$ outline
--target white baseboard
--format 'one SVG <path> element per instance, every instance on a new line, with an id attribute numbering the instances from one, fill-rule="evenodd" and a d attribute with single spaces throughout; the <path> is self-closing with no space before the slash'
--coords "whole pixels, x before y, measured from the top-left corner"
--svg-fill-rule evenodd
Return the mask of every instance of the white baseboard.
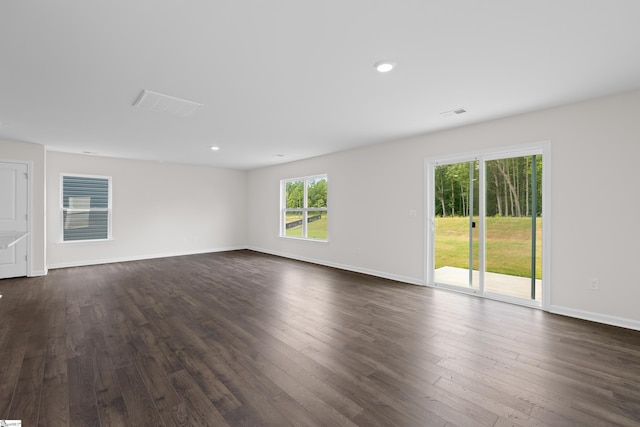
<path id="1" fill-rule="evenodd" d="M 246 246 L 233 246 L 235 247 L 214 248 L 191 251 L 187 251 L 141 255 L 125 257 L 118 257 L 105 259 L 87 260 L 49 264 L 47 269 L 53 269 L 85 266 L 94 265 L 106 264 L 120 262 L 124 262 L 162 258 L 190 255 L 229 251 L 246 249 Z"/>
<path id="2" fill-rule="evenodd" d="M 640 321 L 597 313 L 579 310 L 558 306 L 550 306 L 547 311 L 551 313 L 572 317 L 604 324 L 640 331 Z"/>
<path id="3" fill-rule="evenodd" d="M 418 279 L 375 270 L 336 263 L 299 256 L 299 255 L 275 251 L 265 249 L 256 247 L 248 247 L 247 249 L 263 253 L 297 260 L 325 266 L 353 272 L 360 273 L 410 284 L 424 286 L 425 284 L 423 280 Z"/>

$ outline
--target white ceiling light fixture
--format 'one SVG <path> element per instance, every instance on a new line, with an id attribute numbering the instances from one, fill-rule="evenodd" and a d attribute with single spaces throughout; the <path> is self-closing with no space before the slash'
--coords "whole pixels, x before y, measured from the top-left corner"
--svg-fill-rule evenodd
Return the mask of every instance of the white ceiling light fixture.
<path id="1" fill-rule="evenodd" d="M 382 60 L 375 63 L 374 66 L 377 71 L 381 73 L 386 73 L 391 71 L 395 68 L 396 64 L 395 62 L 390 61 L 386 60 Z"/>
<path id="2" fill-rule="evenodd" d="M 221 148 L 217 146 L 212 146 L 209 148 L 213 151 L 217 151 Z"/>
<path id="3" fill-rule="evenodd" d="M 133 106 L 141 109 L 158 112 L 162 112 L 182 117 L 187 117 L 196 112 L 203 104 L 151 91 L 147 90 L 143 90 L 133 104 Z"/>

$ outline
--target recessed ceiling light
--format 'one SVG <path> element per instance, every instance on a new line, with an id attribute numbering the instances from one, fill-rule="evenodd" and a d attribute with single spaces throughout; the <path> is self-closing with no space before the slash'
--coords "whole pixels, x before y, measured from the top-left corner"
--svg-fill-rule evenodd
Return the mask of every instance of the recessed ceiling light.
<path id="1" fill-rule="evenodd" d="M 395 62 L 385 60 L 383 61 L 379 61 L 374 64 L 375 69 L 379 72 L 382 73 L 386 73 L 394 69 L 396 65 Z"/>
<path id="2" fill-rule="evenodd" d="M 209 148 L 213 151 L 217 151 L 221 148 L 217 146 L 212 146 Z"/>

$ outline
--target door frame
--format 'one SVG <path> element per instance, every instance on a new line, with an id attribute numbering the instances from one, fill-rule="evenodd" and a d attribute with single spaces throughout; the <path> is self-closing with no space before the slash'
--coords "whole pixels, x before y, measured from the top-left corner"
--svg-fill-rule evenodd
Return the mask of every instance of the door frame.
<path id="1" fill-rule="evenodd" d="M 551 282 L 550 280 L 551 240 L 551 141 L 546 141 L 535 142 L 510 146 L 478 149 L 477 151 L 448 155 L 436 156 L 425 158 L 425 230 L 425 257 L 424 261 L 425 281 L 426 286 L 470 294 L 491 299 L 548 310 L 550 303 Z M 481 196 L 479 200 L 480 227 L 479 234 L 480 243 L 479 247 L 480 269 L 479 290 L 462 288 L 457 286 L 436 283 L 434 279 L 435 249 L 434 237 L 435 225 L 435 181 L 434 169 L 437 164 L 449 164 L 480 160 L 480 178 L 484 183 L 485 175 L 485 161 L 503 158 L 524 156 L 534 154 L 541 154 L 543 159 L 542 170 L 542 216 L 543 220 L 542 235 L 542 301 L 539 302 L 492 293 L 484 292 L 485 248 L 485 190 L 481 189 Z"/>
<path id="2" fill-rule="evenodd" d="M 32 235 L 33 225 L 33 213 L 32 209 L 33 203 L 33 182 L 32 178 L 33 170 L 33 161 L 24 160 L 6 159 L 0 158 L 0 163 L 10 163 L 26 165 L 27 169 L 27 230 L 28 234 L 25 239 L 26 241 L 26 257 L 27 255 L 26 264 L 26 276 L 31 278 L 33 273 L 32 266 L 32 257 L 33 239 Z"/>

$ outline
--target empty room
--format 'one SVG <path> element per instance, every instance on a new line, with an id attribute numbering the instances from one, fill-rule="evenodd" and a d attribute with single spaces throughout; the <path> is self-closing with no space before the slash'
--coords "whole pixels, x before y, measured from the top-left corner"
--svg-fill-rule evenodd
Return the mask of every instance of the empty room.
<path id="1" fill-rule="evenodd" d="M 582 1 L 362 1 L 144 1 L 10 0 L 0 3 L 0 422 L 28 426 L 640 426 L 640 321 L 638 161 L 640 157 L 640 3 L 634 0 Z"/>

